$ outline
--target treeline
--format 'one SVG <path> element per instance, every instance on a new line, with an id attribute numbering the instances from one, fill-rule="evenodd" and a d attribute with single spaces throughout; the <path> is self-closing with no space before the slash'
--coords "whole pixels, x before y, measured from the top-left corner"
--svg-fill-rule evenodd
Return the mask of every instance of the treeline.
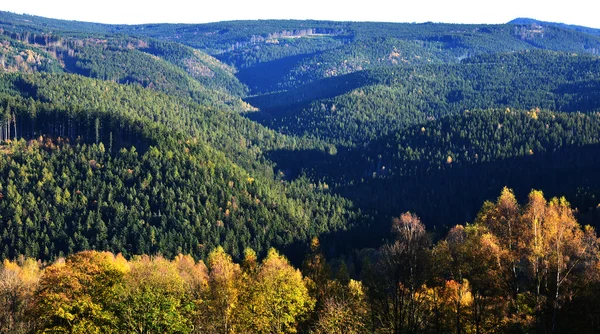
<path id="1" fill-rule="evenodd" d="M 255 94 L 260 94 L 294 88 L 322 79 L 370 69 L 429 64 L 454 64 L 474 56 L 533 50 L 545 50 L 569 52 L 580 54 L 597 54 L 600 46 L 600 38 L 580 32 L 548 26 L 539 29 L 533 28 L 529 25 L 494 25 L 477 26 L 434 24 L 396 24 L 374 23 L 368 24 L 354 23 L 345 28 L 349 35 L 325 36 L 314 38 L 281 39 L 267 43 L 252 42 L 254 37 L 247 35 L 231 45 L 230 49 L 220 50 L 213 54 L 221 60 L 242 69 L 239 78 L 250 87 Z M 231 30 L 224 29 L 201 39 L 200 43 L 205 43 L 214 38 L 224 41 Z M 198 38 L 190 35 L 184 42 L 190 45 L 197 43 Z M 272 76 L 260 75 L 264 71 L 271 72 Z"/>
<path id="2" fill-rule="evenodd" d="M 105 333 L 227 333 L 238 332 L 273 333 L 294 332 L 298 324 L 314 308 L 314 299 L 309 295 L 307 284 L 299 271 L 291 266 L 286 259 L 273 250 L 259 263 L 255 254 L 249 249 L 241 266 L 219 247 L 210 253 L 206 264 L 189 256 L 178 255 L 171 261 L 158 257 L 140 256 L 128 261 L 124 257 L 107 252 L 87 251 L 76 253 L 43 268 L 32 259 L 23 259 L 13 262 L 5 260 L 0 273 L 2 305 L 0 328 L 3 332 L 19 333 L 40 332 Z"/>
<path id="3" fill-rule="evenodd" d="M 393 66 L 400 64 L 455 63 L 462 59 L 478 55 L 529 50 L 548 50 L 595 54 L 600 50 L 600 37 L 566 27 L 558 27 L 553 24 L 462 25 L 425 23 L 421 24 L 362 22 L 347 22 L 276 20 L 222 22 L 194 25 L 158 24 L 125 26 L 63 21 L 30 16 L 23 16 L 2 12 L 0 27 L 12 32 L 14 39 L 40 42 L 50 39 L 52 35 L 103 38 L 108 35 L 125 35 L 159 39 L 164 41 L 181 43 L 202 50 L 228 64 L 247 71 L 247 75 L 241 76 L 254 92 L 263 93 L 292 88 L 320 79 L 366 69 Z M 219 76 L 219 80 L 236 90 L 240 87 L 225 76 Z M 258 81 L 255 74 L 265 71 L 275 74 L 276 80 L 263 75 Z M 215 81 L 203 80 L 209 85 Z M 180 48 L 170 45 L 169 49 Z M 291 35 L 300 38 L 287 38 Z"/>
<path id="4" fill-rule="evenodd" d="M 519 205 L 511 191 L 505 188 L 495 202 L 486 202 L 473 224 L 456 226 L 435 244 L 417 216 L 407 212 L 392 221 L 393 240 L 377 249 L 362 249 L 350 259 L 326 263 L 317 238 L 313 240 L 300 272 L 272 248 L 260 262 L 255 251 L 246 248 L 242 261 L 237 263 L 219 246 L 207 255 L 206 262 L 179 254 L 168 260 L 160 256 L 136 256 L 130 259 L 107 252 L 82 251 L 48 264 L 26 258 L 4 262 L 0 269 L 0 326 L 3 331 L 25 333 L 37 331 L 70 332 L 263 333 L 303 332 L 322 333 L 464 333 L 598 331 L 597 291 L 600 287 L 598 265 L 599 239 L 591 227 L 582 228 L 575 219 L 569 203 L 563 198 L 545 199 L 541 191 L 532 191 L 524 205 Z"/>

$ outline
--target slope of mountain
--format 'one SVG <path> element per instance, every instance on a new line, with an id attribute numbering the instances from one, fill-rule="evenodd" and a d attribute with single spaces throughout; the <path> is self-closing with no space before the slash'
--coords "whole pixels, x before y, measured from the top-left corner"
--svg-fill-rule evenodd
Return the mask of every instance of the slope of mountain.
<path id="1" fill-rule="evenodd" d="M 592 28 L 578 25 L 574 25 L 555 22 L 542 21 L 531 18 L 516 18 L 516 19 L 509 21 L 508 24 L 523 25 L 529 25 L 548 26 L 552 26 L 574 30 L 576 31 L 594 35 L 600 35 L 600 29 Z"/>
<path id="2" fill-rule="evenodd" d="M 170 256 L 182 251 L 202 258 L 215 245 L 222 245 L 238 259 L 247 245 L 262 253 L 271 246 L 288 247 L 292 259 L 312 237 L 320 236 L 331 254 L 363 245 L 374 245 L 389 235 L 389 218 L 407 210 L 417 211 L 430 226 L 442 227 L 472 219 L 479 206 L 508 184 L 521 197 L 532 188 L 546 190 L 551 196 L 567 194 L 582 211 L 597 204 L 600 185 L 593 171 L 598 155 L 598 84 L 600 37 L 588 31 L 548 24 L 517 21 L 506 25 L 417 24 L 275 20 L 195 24 L 110 25 L 58 20 L 0 12 L 0 138 L 4 143 L 0 170 L 1 180 L 3 257 L 13 257 L 21 253 L 45 259 L 87 248 L 105 249 L 129 254 L 158 252 Z"/>
<path id="3" fill-rule="evenodd" d="M 359 70 L 403 63 L 454 62 L 472 55 L 535 49 L 597 53 L 600 48 L 600 39 L 594 35 L 552 25 L 535 28 L 528 24 L 485 25 L 433 24 L 309 21 L 286 20 L 240 21 L 199 24 L 108 25 L 46 19 L 33 16 L 22 16 L 4 12 L 0 16 L 0 25 L 6 29 L 27 29 L 46 33 L 51 32 L 65 34 L 77 32 L 91 34 L 125 34 L 150 37 L 178 42 L 200 49 L 241 70 L 246 69 L 247 75 L 242 76 L 253 91 L 262 93 L 298 86 L 320 78 L 349 73 Z M 259 81 L 255 75 L 270 71 L 271 65 L 276 79 L 262 75 Z M 259 69 L 251 70 L 260 65 Z"/>
<path id="4" fill-rule="evenodd" d="M 600 36 L 592 29 L 525 20 L 502 25 L 418 24 L 276 20 L 190 24 L 103 25 L 0 12 L 0 261 L 0 332 L 210 332 L 466 332 L 598 332 L 598 296 L 600 289 L 600 240 L 595 229 L 578 223 L 600 227 L 600 80 Z M 302 273 L 270 247 L 281 250 Z"/>
<path id="5" fill-rule="evenodd" d="M 6 50 L 2 52 L 3 66 L 8 71 L 30 72 L 35 71 L 50 72 L 63 71 L 121 83 L 135 83 L 173 95 L 188 96 L 196 101 L 213 105 L 219 104 L 223 107 L 231 105 L 238 109 L 244 109 L 244 104 L 239 98 L 245 94 L 246 88 L 235 78 L 233 69 L 200 51 L 178 44 L 152 40 L 118 36 L 93 37 L 84 35 L 65 37 L 52 34 L 18 33 L 4 29 L 2 35 Z"/>
<path id="6" fill-rule="evenodd" d="M 282 145 L 267 137 L 274 134 L 255 125 L 244 129 L 241 116 L 209 109 L 144 88 L 85 78 L 68 74 L 40 74 L 34 75 L 2 74 L 3 90 L 0 98 L 4 123 L 0 127 L 4 143 L 0 167 L 2 178 L 1 201 L 3 258 L 23 254 L 48 259 L 82 249 L 111 249 L 128 254 L 161 253 L 171 256 L 183 251 L 201 257 L 217 245 L 222 245 L 238 257 L 246 246 L 262 252 L 274 245 L 285 247 L 323 233 L 346 228 L 361 215 L 351 211 L 351 203 L 322 189 L 315 189 L 306 181 L 284 184 L 275 180 L 252 139 L 260 142 L 260 146 Z M 246 171 L 233 161 L 242 161 Z M 10 144 L 12 138 L 22 139 Z"/>
<path id="7" fill-rule="evenodd" d="M 399 66 L 363 71 L 318 81 L 299 88 L 280 93 L 248 98 L 248 102 L 260 108 L 264 112 L 251 116 L 262 123 L 283 133 L 301 136 L 311 136 L 346 146 L 365 145 L 371 140 L 402 129 L 407 126 L 449 115 L 459 114 L 468 109 L 495 107 L 529 109 L 539 107 L 551 110 L 569 112 L 580 111 L 585 112 L 598 111 L 598 81 L 596 75 L 600 70 L 600 60 L 594 56 L 536 50 L 520 52 L 478 56 L 467 59 L 458 64 L 442 64 Z"/>
<path id="8" fill-rule="evenodd" d="M 383 214 L 395 216 L 408 210 L 418 214 L 433 225 L 448 227 L 473 220 L 484 199 L 490 198 L 506 185 L 513 188 L 518 197 L 524 198 L 532 187 L 543 189 L 549 194 L 570 196 L 576 208 L 585 211 L 596 206 L 600 193 L 600 179 L 595 171 L 600 158 L 600 118 L 598 114 L 564 113 L 535 110 L 525 111 L 506 109 L 492 109 L 468 112 L 413 126 L 373 141 L 366 147 L 339 151 L 337 155 L 306 167 L 305 171 L 330 185 L 332 190 L 354 201 L 359 208 L 379 210 Z M 280 151 L 275 157 L 282 165 L 294 166 L 285 159 L 294 159 Z"/>

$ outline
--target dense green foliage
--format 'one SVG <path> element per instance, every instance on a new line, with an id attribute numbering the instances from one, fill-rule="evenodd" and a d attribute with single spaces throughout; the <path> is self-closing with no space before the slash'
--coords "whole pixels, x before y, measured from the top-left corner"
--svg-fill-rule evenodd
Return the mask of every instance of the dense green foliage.
<path id="1" fill-rule="evenodd" d="M 542 189 L 551 195 L 568 195 L 583 214 L 592 213 L 600 193 L 600 183 L 593 170 L 598 158 L 598 83 L 600 38 L 593 31 L 543 22 L 516 22 L 504 25 L 413 24 L 311 21 L 242 21 L 201 24 L 108 25 L 58 20 L 0 12 L 0 137 L 4 153 L 0 157 L 2 257 L 14 257 L 20 254 L 47 259 L 90 248 L 127 254 L 158 253 L 171 257 L 181 251 L 203 259 L 213 247 L 221 245 L 238 260 L 248 245 L 263 255 L 270 246 L 283 247 L 294 262 L 302 256 L 300 250 L 311 238 L 319 235 L 329 255 L 340 255 L 358 247 L 377 245 L 388 235 L 387 221 L 405 210 L 415 211 L 441 235 L 445 227 L 472 220 L 480 205 L 508 184 L 520 199 L 532 188 Z"/>
<path id="2" fill-rule="evenodd" d="M 77 76 L 62 74 L 39 74 L 35 75 L 2 75 L 2 80 L 6 93 L 0 97 L 4 108 L 9 107 L 16 113 L 17 122 L 21 128 L 28 130 L 21 118 L 26 120 L 33 115 L 49 115 L 50 119 L 39 118 L 36 122 L 49 127 L 58 121 L 66 121 L 71 116 L 86 120 L 89 127 L 84 136 L 91 137 L 92 125 L 95 112 L 104 115 L 106 122 L 119 124 L 119 117 L 124 117 L 144 124 L 142 131 L 150 132 L 158 125 L 208 143 L 219 150 L 228 154 L 230 158 L 244 167 L 272 175 L 270 164 L 263 156 L 263 150 L 314 147 L 313 143 L 304 140 L 288 137 L 250 121 L 237 114 L 209 106 L 203 106 L 188 100 L 170 96 L 145 89 L 138 85 L 121 85 L 106 81 L 92 80 Z M 62 131 L 49 130 L 48 134 L 65 137 L 76 137 L 82 134 L 75 128 L 67 128 L 65 123 L 61 128 L 58 123 L 53 127 Z M 34 125 L 29 132 L 23 133 L 26 138 L 31 138 L 36 128 Z M 101 131 L 107 142 L 110 131 Z M 317 143 L 323 150 L 326 145 Z M 104 121 L 98 126 L 102 130 Z M 139 142 L 135 144 L 149 145 Z"/>
<path id="3" fill-rule="evenodd" d="M 56 72 L 63 71 L 80 74 L 89 77 L 121 83 L 134 83 L 176 96 L 189 97 L 198 102 L 203 104 L 243 110 L 247 108 L 238 98 L 245 94 L 245 87 L 234 76 L 234 69 L 220 63 L 214 58 L 202 52 L 179 44 L 147 39 L 134 38 L 123 36 L 75 36 L 65 37 L 50 33 L 16 33 L 6 30 L 2 34 L 4 45 L 2 52 L 3 68 L 10 72 Z"/>
<path id="4" fill-rule="evenodd" d="M 172 255 L 182 251 L 201 257 L 216 245 L 222 245 L 236 256 L 248 245 L 262 252 L 272 245 L 286 246 L 322 233 L 347 228 L 349 221 L 358 218 L 347 201 L 312 187 L 308 182 L 300 180 L 292 184 L 283 185 L 273 180 L 272 169 L 252 143 L 257 140 L 264 149 L 272 145 L 285 145 L 286 140 L 278 144 L 271 131 L 262 130 L 241 117 L 209 109 L 134 86 L 126 86 L 67 75 L 5 76 L 5 83 L 12 82 L 13 89 L 6 89 L 4 108 L 17 116 L 7 129 L 16 129 L 19 137 L 38 139 L 41 134 L 69 139 L 56 142 L 40 137 L 39 141 L 21 142 L 6 146 L 0 165 L 4 181 L 2 187 L 6 194 L 2 202 L 3 240 L 3 257 L 13 257 L 19 254 L 47 258 L 91 248 L 117 250 L 126 254 L 156 253 Z M 248 172 L 237 166 L 232 160 L 246 161 Z M 18 88 L 23 96 L 10 96 Z M 239 145 L 247 140 L 249 145 Z"/>
<path id="5" fill-rule="evenodd" d="M 548 50 L 598 54 L 600 43 L 599 37 L 552 26 L 510 25 L 458 25 L 434 24 L 337 23 L 329 31 L 317 28 L 319 23 L 315 23 L 314 35 L 308 34 L 305 27 L 309 22 L 297 23 L 304 28 L 275 30 L 270 34 L 249 34 L 228 48 L 215 53 L 219 59 L 243 68 L 240 77 L 255 93 L 264 93 L 297 87 L 319 79 L 351 73 L 360 70 L 411 64 L 454 63 L 466 58 L 478 55 L 529 50 Z M 276 75 L 267 78 L 259 71 L 272 68 Z M 194 43 L 194 38 L 190 37 L 183 43 Z M 294 37 L 280 36 L 283 31 Z M 241 28 L 237 33 L 244 32 Z"/>
<path id="6" fill-rule="evenodd" d="M 313 310 L 314 301 L 299 270 L 293 268 L 285 258 L 272 249 L 260 264 L 254 256 L 252 266 L 240 268 L 220 247 L 208 255 L 208 266 L 188 256 L 179 255 L 172 261 L 159 257 L 139 256 L 128 261 L 120 254 L 116 256 L 109 252 L 86 251 L 73 254 L 42 268 L 34 260 L 27 258 L 15 262 L 5 261 L 0 267 L 0 306 L 0 331 L 15 333 L 43 332 L 98 333 L 215 333 L 252 332 L 256 333 L 293 332 L 306 315 Z"/>
<path id="7" fill-rule="evenodd" d="M 600 40 L 598 36 L 571 27 L 542 22 L 526 22 L 504 25 L 484 25 L 381 23 L 277 20 L 220 22 L 204 24 L 182 24 L 108 25 L 61 21 L 29 16 L 25 20 L 19 15 L 3 12 L 0 16 L 0 24 L 15 31 L 57 32 L 68 35 L 75 32 L 99 35 L 118 33 L 149 37 L 177 42 L 201 49 L 229 64 L 244 70 L 240 78 L 256 92 L 262 93 L 300 85 L 318 79 L 352 72 L 363 69 L 397 65 L 401 63 L 453 62 L 473 55 L 536 49 L 582 52 L 597 54 L 600 47 Z M 260 70 L 276 70 L 273 76 L 265 76 Z"/>
<path id="8" fill-rule="evenodd" d="M 474 57 L 463 60 L 460 64 L 446 65 L 401 66 L 360 72 L 323 80 L 286 92 L 251 98 L 247 101 L 265 111 L 265 117 L 252 116 L 263 123 L 284 133 L 302 136 L 312 136 L 346 146 L 361 146 L 376 138 L 393 133 L 406 127 L 448 115 L 458 114 L 470 109 L 481 109 L 493 107 L 528 109 L 539 107 L 551 110 L 568 112 L 579 111 L 587 112 L 598 110 L 598 80 L 595 74 L 600 70 L 600 61 L 595 57 L 543 51 L 526 52 Z"/>

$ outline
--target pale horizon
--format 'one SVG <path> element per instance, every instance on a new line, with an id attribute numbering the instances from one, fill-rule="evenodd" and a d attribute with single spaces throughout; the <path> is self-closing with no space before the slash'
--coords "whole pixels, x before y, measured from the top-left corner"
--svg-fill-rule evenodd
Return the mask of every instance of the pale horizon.
<path id="1" fill-rule="evenodd" d="M 56 1 L 31 0 L 26 2 L 11 2 L 0 5 L 0 10 L 57 19 L 110 24 L 194 23 L 203 23 L 238 20 L 284 19 L 370 22 L 430 22 L 476 24 L 503 24 L 517 18 L 527 18 L 596 28 L 600 28 L 600 22 L 587 1 L 577 0 L 570 1 L 569 6 L 550 4 L 546 1 L 525 1 L 509 0 L 501 2 L 468 0 L 458 0 L 454 1 L 434 0 L 402 3 L 398 1 L 376 0 L 369 1 L 367 6 L 348 5 L 348 2 L 307 0 L 301 2 L 295 7 L 281 6 L 281 2 L 273 0 L 242 1 L 217 1 L 207 4 L 183 0 L 174 0 L 154 6 L 138 0 L 127 1 L 107 0 L 101 2 L 93 1 L 56 0 Z"/>

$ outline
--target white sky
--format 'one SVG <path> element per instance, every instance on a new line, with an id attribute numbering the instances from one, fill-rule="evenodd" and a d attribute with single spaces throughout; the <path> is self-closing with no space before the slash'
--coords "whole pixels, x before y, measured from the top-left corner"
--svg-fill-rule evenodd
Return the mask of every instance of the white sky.
<path id="1" fill-rule="evenodd" d="M 100 1 L 78 0 L 3 0 L 0 6 L 0 10 L 36 15 L 53 18 L 104 23 L 134 24 L 147 23 L 200 23 L 230 20 L 255 19 L 306 19 L 350 21 L 423 22 L 427 21 L 457 23 L 505 23 L 517 17 L 528 17 L 541 20 L 567 23 L 599 28 L 598 7 L 594 5 L 595 0 L 572 0 L 568 1 L 546 0 L 371 0 L 363 1 L 341 0 L 303 0 L 299 1 L 271 0 L 124 0 L 104 0 Z"/>

